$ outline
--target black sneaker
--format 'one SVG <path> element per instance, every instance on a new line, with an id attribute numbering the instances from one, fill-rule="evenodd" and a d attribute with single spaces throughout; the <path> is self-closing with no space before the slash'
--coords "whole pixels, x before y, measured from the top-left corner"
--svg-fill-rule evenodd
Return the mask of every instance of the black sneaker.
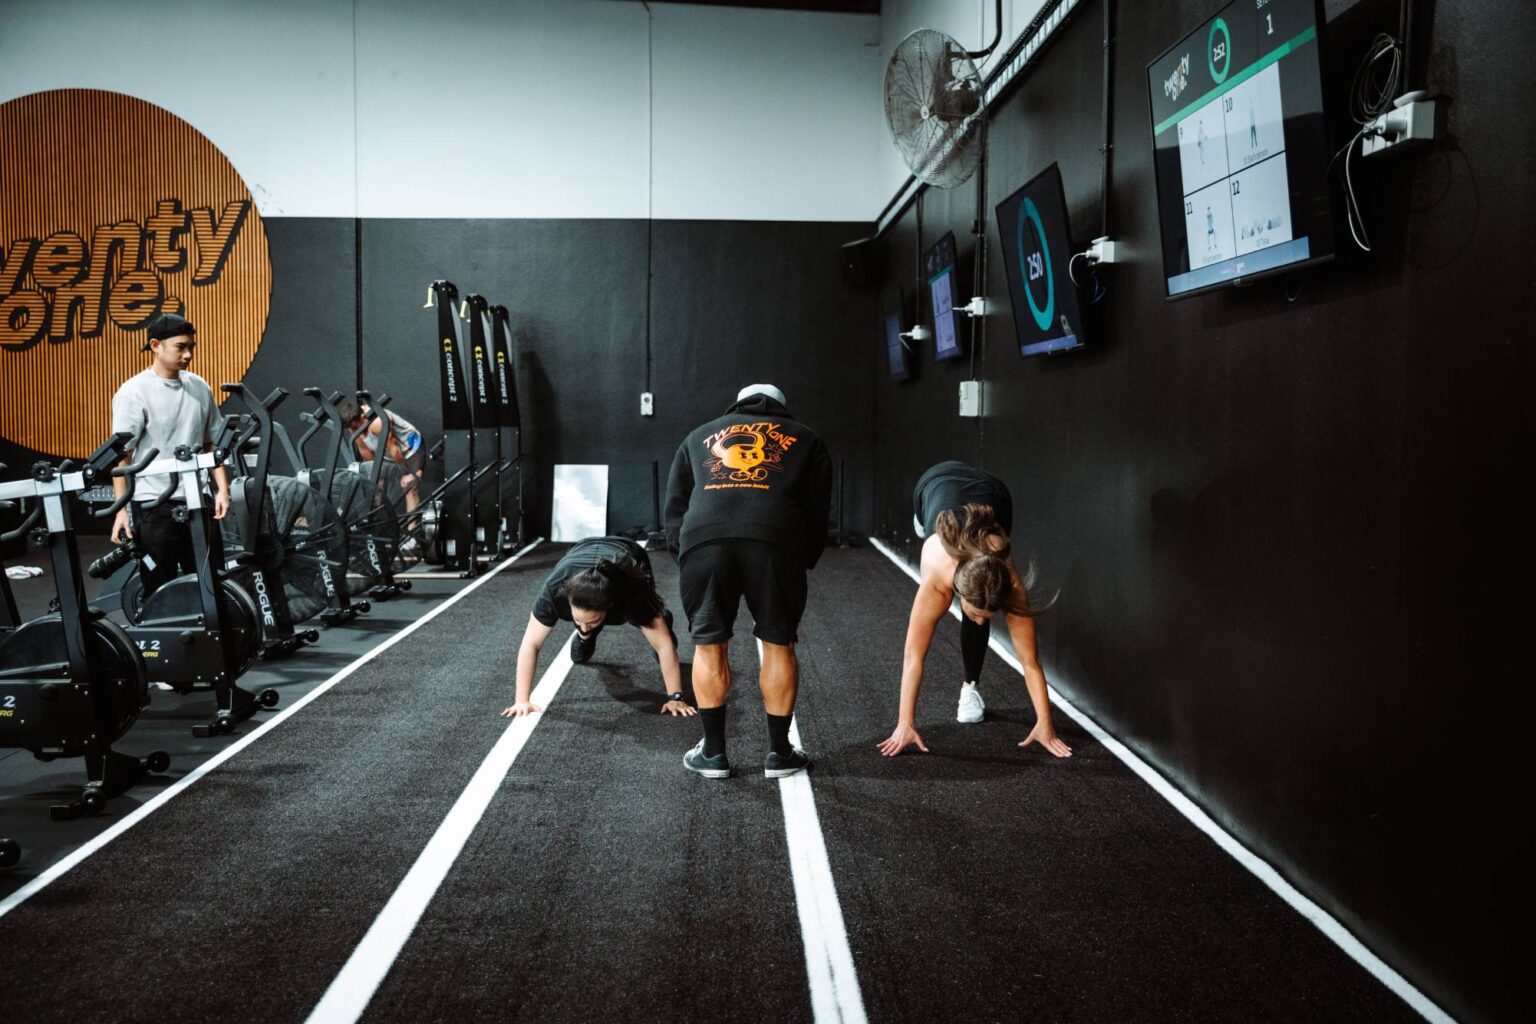
<path id="1" fill-rule="evenodd" d="M 596 643 L 596 633 L 584 638 L 579 631 L 573 633 L 570 650 L 573 663 L 578 664 L 584 664 L 590 660 L 595 651 Z"/>
<path id="2" fill-rule="evenodd" d="M 793 775 L 805 770 L 810 766 L 811 760 L 805 752 L 798 748 L 793 748 L 790 754 L 782 756 L 772 751 L 766 755 L 764 763 L 764 773 L 766 778 L 781 778 Z"/>
<path id="3" fill-rule="evenodd" d="M 683 758 L 684 767 L 707 778 L 720 779 L 729 777 L 732 772 L 725 754 L 708 757 L 703 754 L 705 742 L 702 738 Z"/>

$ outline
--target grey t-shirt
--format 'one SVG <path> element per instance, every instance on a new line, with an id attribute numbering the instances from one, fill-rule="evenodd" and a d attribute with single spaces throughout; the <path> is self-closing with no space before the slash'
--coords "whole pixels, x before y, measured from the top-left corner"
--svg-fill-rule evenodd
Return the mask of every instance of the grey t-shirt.
<path id="1" fill-rule="evenodd" d="M 199 451 L 212 440 L 217 426 L 217 405 L 210 387 L 202 378 L 186 370 L 175 380 L 160 377 L 150 367 L 120 385 L 112 400 L 112 431 L 133 434 L 132 450 L 140 453 L 156 447 L 160 458 L 170 457 L 178 445 L 188 445 Z M 135 488 L 135 502 L 153 501 L 170 484 L 170 477 L 162 475 L 140 477 Z"/>

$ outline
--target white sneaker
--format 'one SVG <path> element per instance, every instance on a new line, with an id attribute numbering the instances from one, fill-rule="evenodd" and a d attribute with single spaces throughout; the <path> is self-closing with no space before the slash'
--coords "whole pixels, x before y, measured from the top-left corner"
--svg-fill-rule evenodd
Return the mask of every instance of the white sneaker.
<path id="1" fill-rule="evenodd" d="M 957 713 L 957 721 L 961 723 L 973 724 L 983 721 L 985 708 L 984 702 L 979 691 L 974 683 L 962 684 Z"/>

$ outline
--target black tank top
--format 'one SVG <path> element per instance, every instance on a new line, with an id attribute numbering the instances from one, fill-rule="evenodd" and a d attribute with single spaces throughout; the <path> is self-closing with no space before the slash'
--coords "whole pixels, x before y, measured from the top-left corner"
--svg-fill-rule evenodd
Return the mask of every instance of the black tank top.
<path id="1" fill-rule="evenodd" d="M 938 463 L 922 474 L 915 487 L 913 495 L 914 514 L 924 527 L 925 535 L 934 533 L 936 519 L 939 513 L 946 510 L 958 511 L 968 504 L 980 504 L 992 507 L 995 522 L 1007 535 L 1012 533 L 1013 507 L 1010 493 L 1001 480 L 983 471 L 955 460 Z"/>

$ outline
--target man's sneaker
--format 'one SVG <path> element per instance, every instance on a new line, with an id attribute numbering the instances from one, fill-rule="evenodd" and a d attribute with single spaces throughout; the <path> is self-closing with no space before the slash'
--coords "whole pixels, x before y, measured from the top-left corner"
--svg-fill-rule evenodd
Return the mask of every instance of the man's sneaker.
<path id="1" fill-rule="evenodd" d="M 810 766 L 811 760 L 805 752 L 798 748 L 793 748 L 790 754 L 782 756 L 772 751 L 765 756 L 764 773 L 767 778 L 781 778 L 793 775 L 805 770 Z"/>
<path id="2" fill-rule="evenodd" d="M 724 753 L 710 757 L 704 754 L 705 741 L 702 739 L 683 757 L 684 767 L 707 778 L 715 779 L 728 778 L 731 774 L 731 769 Z"/>
<path id="3" fill-rule="evenodd" d="M 962 684 L 957 713 L 957 722 L 971 724 L 983 721 L 985 708 L 984 702 L 975 683 Z"/>
<path id="4" fill-rule="evenodd" d="M 576 664 L 584 664 L 589 661 L 595 651 L 596 643 L 596 634 L 584 638 L 579 632 L 573 632 L 570 649 L 572 661 Z"/>

